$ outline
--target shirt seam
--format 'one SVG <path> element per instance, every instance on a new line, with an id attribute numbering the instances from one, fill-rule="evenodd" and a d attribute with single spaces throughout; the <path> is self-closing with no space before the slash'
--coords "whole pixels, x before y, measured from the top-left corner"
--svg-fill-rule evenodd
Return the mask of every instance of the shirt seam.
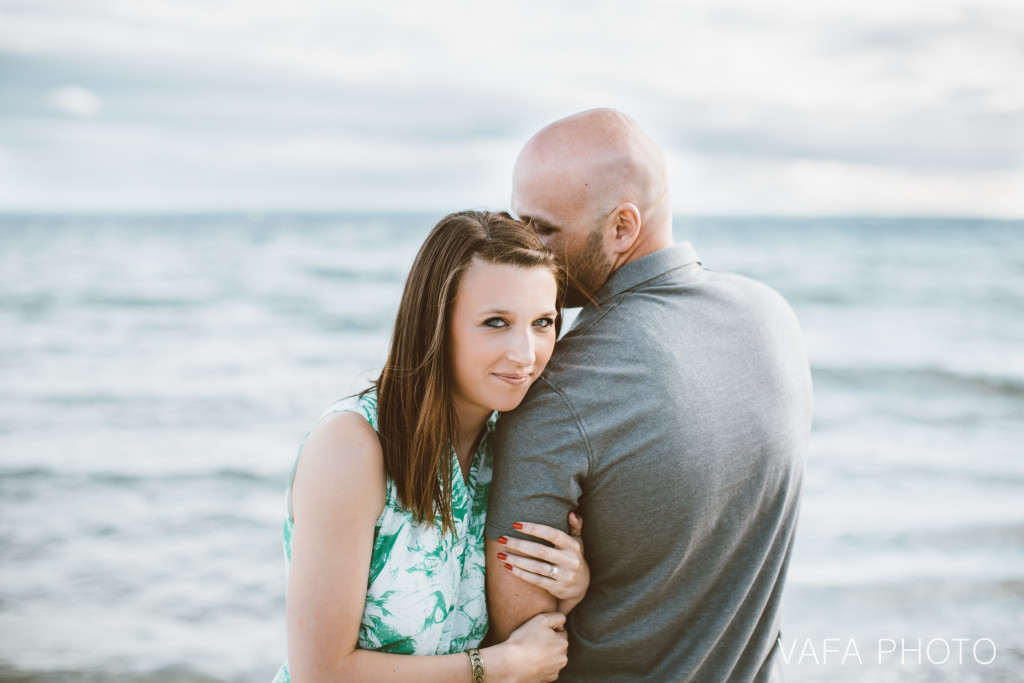
<path id="1" fill-rule="evenodd" d="M 588 434 L 579 415 L 563 391 L 546 378 L 542 377 L 541 380 L 556 393 L 570 414 L 579 433 L 582 438 L 587 456 L 587 478 L 591 478 L 593 471 L 593 452 Z"/>
<path id="2" fill-rule="evenodd" d="M 667 279 L 677 270 L 692 265 L 692 262 L 666 270 L 615 294 L 606 299 L 606 305 L 602 306 L 595 303 L 595 307 L 599 313 L 595 319 L 570 340 L 570 342 L 549 365 L 549 369 L 554 369 L 562 359 L 580 340 L 584 339 L 591 329 L 600 322 L 615 308 L 624 302 L 627 297 L 647 285 L 662 279 Z M 587 455 L 587 477 L 591 478 L 594 468 L 594 456 L 588 435 L 580 417 L 563 391 L 551 381 L 546 372 L 539 378 L 557 394 L 570 413 L 583 440 Z"/>

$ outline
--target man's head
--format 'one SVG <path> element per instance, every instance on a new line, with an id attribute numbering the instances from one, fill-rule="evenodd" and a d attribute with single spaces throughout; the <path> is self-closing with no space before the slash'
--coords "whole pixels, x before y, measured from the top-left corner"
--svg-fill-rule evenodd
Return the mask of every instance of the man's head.
<path id="1" fill-rule="evenodd" d="M 593 109 L 553 122 L 531 138 L 520 153 L 513 174 L 512 209 L 521 219 L 531 222 L 542 242 L 564 262 L 570 284 L 565 306 L 582 306 L 621 265 L 671 244 L 671 206 L 664 158 L 657 146 L 629 117 L 610 109 Z"/>

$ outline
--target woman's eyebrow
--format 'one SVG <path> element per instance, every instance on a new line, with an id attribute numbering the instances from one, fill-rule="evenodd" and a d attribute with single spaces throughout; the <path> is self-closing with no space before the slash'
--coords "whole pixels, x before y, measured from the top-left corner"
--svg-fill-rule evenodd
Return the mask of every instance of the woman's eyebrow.
<path id="1" fill-rule="evenodd" d="M 491 309 L 479 312 L 478 315 L 484 316 L 493 315 L 511 316 L 515 313 L 505 310 Z M 557 310 L 553 309 L 549 310 L 541 313 L 540 316 L 557 316 Z"/>

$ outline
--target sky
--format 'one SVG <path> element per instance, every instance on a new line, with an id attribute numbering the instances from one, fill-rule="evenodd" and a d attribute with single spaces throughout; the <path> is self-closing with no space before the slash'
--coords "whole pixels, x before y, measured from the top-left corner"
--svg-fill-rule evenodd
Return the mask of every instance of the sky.
<path id="1" fill-rule="evenodd" d="M 0 211 L 447 211 L 465 208 L 507 208 L 512 165 L 524 141 L 545 124 L 584 109 L 608 105 L 633 116 L 658 142 L 669 160 L 675 211 L 695 215 L 836 215 L 1024 217 L 1024 4 L 1018 0 L 593 0 L 468 2 L 460 0 L 356 2 L 341 0 L 0 0 Z"/>

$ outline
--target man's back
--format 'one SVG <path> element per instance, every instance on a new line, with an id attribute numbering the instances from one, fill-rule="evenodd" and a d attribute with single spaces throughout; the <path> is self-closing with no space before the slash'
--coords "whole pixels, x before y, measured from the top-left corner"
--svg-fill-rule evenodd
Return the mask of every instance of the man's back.
<path id="1" fill-rule="evenodd" d="M 746 278 L 703 270 L 688 243 L 667 248 L 621 267 L 598 294 L 599 306 L 586 306 L 570 332 L 559 342 L 548 368 L 519 409 L 499 419 L 495 477 L 487 536 L 512 533 L 511 522 L 523 519 L 563 527 L 566 513 L 578 506 L 584 521 L 584 548 L 593 576 L 587 597 L 571 614 L 569 663 L 560 681 L 769 680 L 771 653 L 778 634 L 782 587 L 795 526 L 810 422 L 810 378 L 797 323 L 787 304 L 770 289 Z"/>

